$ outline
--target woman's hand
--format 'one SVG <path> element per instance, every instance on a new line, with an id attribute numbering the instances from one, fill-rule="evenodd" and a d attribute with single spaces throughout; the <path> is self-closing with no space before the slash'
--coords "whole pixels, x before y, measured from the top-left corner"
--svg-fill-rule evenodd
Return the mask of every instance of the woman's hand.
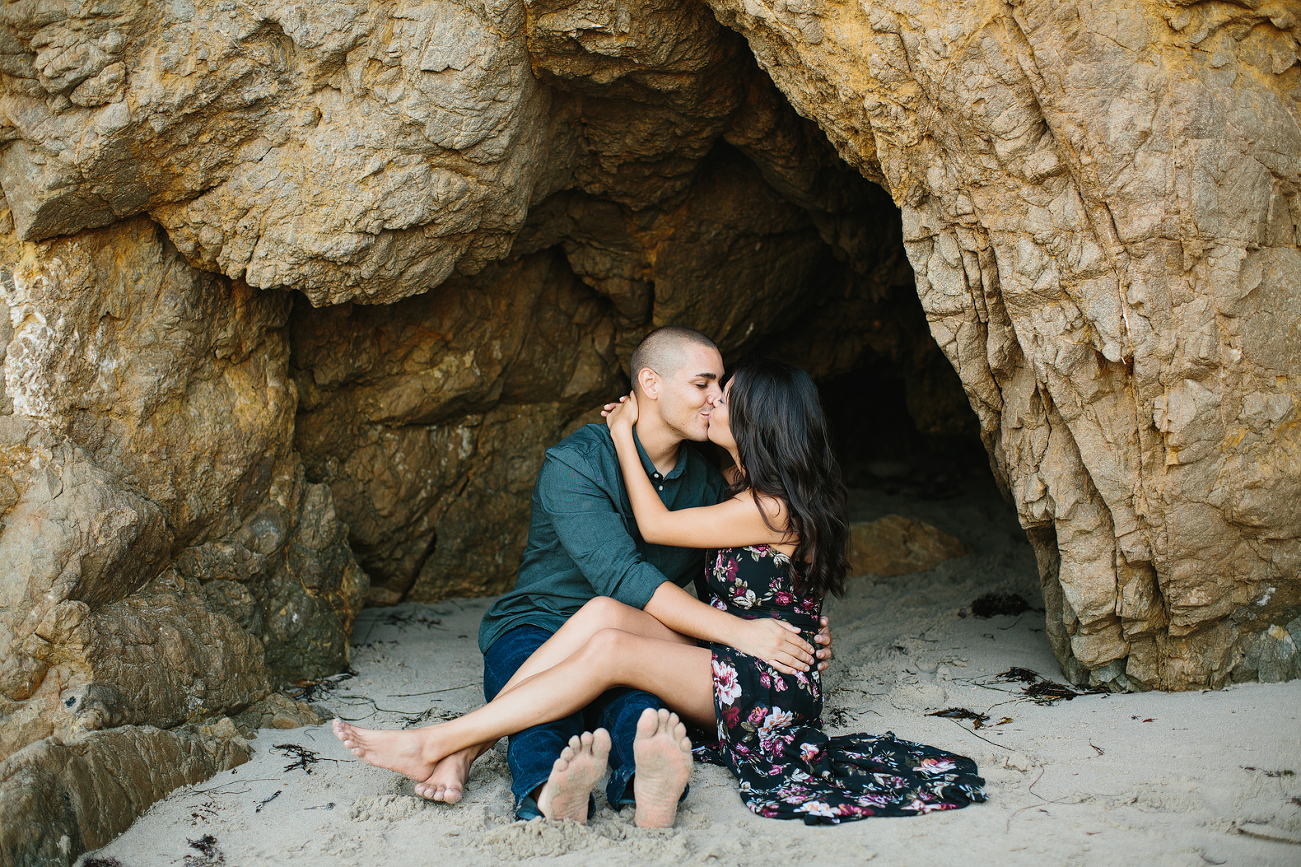
<path id="1" fill-rule="evenodd" d="M 771 618 L 742 621 L 732 646 L 744 653 L 763 660 L 783 674 L 809 671 L 815 659 L 813 647 L 801 638 L 798 628 L 783 621 Z"/>
<path id="2" fill-rule="evenodd" d="M 819 672 L 825 671 L 834 654 L 832 648 L 832 638 L 829 627 L 829 622 L 827 616 L 820 616 L 820 628 L 815 637 L 815 641 L 819 646 L 816 652 Z"/>
<path id="3" fill-rule="evenodd" d="M 637 401 L 634 393 L 621 397 L 619 403 L 605 404 L 601 413 L 606 419 L 608 425 L 612 430 L 618 425 L 625 425 L 630 429 L 636 423 L 638 415 Z"/>

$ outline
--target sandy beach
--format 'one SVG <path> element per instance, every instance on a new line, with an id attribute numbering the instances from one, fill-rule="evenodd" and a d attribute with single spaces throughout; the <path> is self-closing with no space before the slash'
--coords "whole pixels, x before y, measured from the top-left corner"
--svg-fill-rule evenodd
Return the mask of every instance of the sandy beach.
<path id="1" fill-rule="evenodd" d="M 646 832 L 632 827 L 630 809 L 615 813 L 598 793 L 598 812 L 590 825 L 513 822 L 503 741 L 476 765 L 464 800 L 452 807 L 415 798 L 411 781 L 354 760 L 324 726 L 259 732 L 252 761 L 157 803 L 121 837 L 79 863 L 133 867 L 288 864 L 347 867 L 501 863 L 782 865 L 798 863 L 909 865 L 1296 865 L 1301 856 L 1301 683 L 1243 684 L 1215 692 L 1081 695 L 1047 704 L 1024 694 L 1025 683 L 998 677 L 1014 667 L 1064 682 L 1044 636 L 1041 612 L 981 619 L 970 615 L 971 601 L 992 591 L 1020 594 L 1035 607 L 1040 604 L 1034 557 L 1009 508 L 989 490 L 974 489 L 955 499 L 928 500 L 902 493 L 855 491 L 852 516 L 858 521 L 898 513 L 929 522 L 965 540 L 974 552 L 932 570 L 896 578 L 856 577 L 844 599 L 829 602 L 837 656 L 826 676 L 826 723 L 830 732 L 886 732 L 972 756 L 987 781 L 988 802 L 953 812 L 817 827 L 760 818 L 747 812 L 726 769 L 698 763 L 675 828 Z M 490 598 L 365 610 L 355 625 L 351 663 L 356 673 L 320 685 L 306 695 L 321 712 L 375 727 L 422 725 L 468 711 L 482 702 L 478 625 Z M 968 709 L 985 721 L 928 715 L 949 708 Z"/>

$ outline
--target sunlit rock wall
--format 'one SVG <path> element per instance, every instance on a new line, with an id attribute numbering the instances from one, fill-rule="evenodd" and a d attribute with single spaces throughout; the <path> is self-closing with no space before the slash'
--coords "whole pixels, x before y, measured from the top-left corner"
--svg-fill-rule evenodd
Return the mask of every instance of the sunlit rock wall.
<path id="1" fill-rule="evenodd" d="M 128 724 L 167 726 L 243 708 L 280 682 L 342 667 L 349 623 L 373 578 L 372 600 L 422 599 L 508 587 L 522 546 L 530 485 L 544 450 L 623 386 L 630 348 L 653 326 L 678 321 L 714 334 L 730 359 L 755 349 L 783 354 L 824 377 L 851 371 L 869 352 L 926 371 L 938 351 L 904 315 L 914 293 L 978 420 L 993 463 L 1042 559 L 1050 638 L 1069 675 L 1130 688 L 1184 688 L 1296 676 L 1301 557 L 1301 330 L 1301 146 L 1297 16 L 1288 4 L 835 3 L 654 0 L 633 3 L 461 2 L 66 2 L 0 6 L 0 222 L 8 318 L 0 323 L 0 710 L 5 752 L 42 738 Z"/>
<path id="2" fill-rule="evenodd" d="M 878 3 L 709 1 L 722 21 L 744 34 L 760 63 L 803 115 L 816 118 L 847 161 L 883 181 L 903 213 L 904 239 L 933 333 L 962 378 L 990 450 L 1042 557 L 1050 637 L 1069 675 L 1144 687 L 1186 688 L 1223 684 L 1231 677 L 1295 677 L 1301 603 L 1301 248 L 1300 11 L 1288 2 L 1213 3 L 883 2 Z"/>
<path id="3" fill-rule="evenodd" d="M 63 239 L 25 246 L 4 288 L 10 334 L 4 358 L 5 413 L 0 416 L 0 466 L 8 493 L 0 509 L 0 714 L 0 756 L 47 735 L 71 736 L 123 724 L 175 725 L 242 708 L 263 697 L 280 678 L 328 675 L 346 663 L 348 629 L 367 584 L 349 551 L 326 487 L 307 483 L 291 441 L 296 400 L 288 369 L 287 294 L 257 290 L 190 267 L 147 217 Z"/>

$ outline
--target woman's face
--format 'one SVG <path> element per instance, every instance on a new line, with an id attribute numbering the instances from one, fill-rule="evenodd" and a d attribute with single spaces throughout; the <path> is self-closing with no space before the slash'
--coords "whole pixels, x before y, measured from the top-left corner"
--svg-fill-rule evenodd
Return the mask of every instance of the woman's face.
<path id="1" fill-rule="evenodd" d="M 733 453 L 737 447 L 730 427 L 730 416 L 729 405 L 731 385 L 730 380 L 723 389 L 722 396 L 715 401 L 709 420 L 708 438 L 712 442 Z"/>

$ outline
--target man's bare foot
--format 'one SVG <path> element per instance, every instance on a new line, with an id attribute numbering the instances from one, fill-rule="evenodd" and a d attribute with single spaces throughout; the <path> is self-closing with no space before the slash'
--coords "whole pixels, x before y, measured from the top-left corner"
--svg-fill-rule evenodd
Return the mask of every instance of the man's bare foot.
<path id="1" fill-rule="evenodd" d="M 549 820 L 571 819 L 586 825 L 590 792 L 605 772 L 611 744 L 610 736 L 605 729 L 599 728 L 594 732 L 573 737 L 554 764 L 550 776 L 539 792 L 537 801 L 540 812 Z"/>
<path id="2" fill-rule="evenodd" d="M 429 777 L 415 786 L 415 794 L 430 801 L 449 803 L 456 803 L 462 798 L 472 763 L 491 747 L 490 744 L 471 747 L 448 756 L 438 762 Z"/>
<path id="3" fill-rule="evenodd" d="M 634 746 L 636 770 L 633 780 L 634 795 L 636 803 L 635 826 L 646 828 L 661 828 L 673 826 L 679 800 L 688 782 L 692 766 L 691 742 L 686 735 L 686 728 L 676 715 L 662 708 L 658 712 L 647 708 L 638 721 Z"/>
<path id="4" fill-rule="evenodd" d="M 394 771 L 419 782 L 427 781 L 435 770 L 437 759 L 428 755 L 428 728 L 409 730 L 372 730 L 352 726 L 336 718 L 331 725 L 335 735 L 349 750 L 353 755 L 372 765 Z"/>

